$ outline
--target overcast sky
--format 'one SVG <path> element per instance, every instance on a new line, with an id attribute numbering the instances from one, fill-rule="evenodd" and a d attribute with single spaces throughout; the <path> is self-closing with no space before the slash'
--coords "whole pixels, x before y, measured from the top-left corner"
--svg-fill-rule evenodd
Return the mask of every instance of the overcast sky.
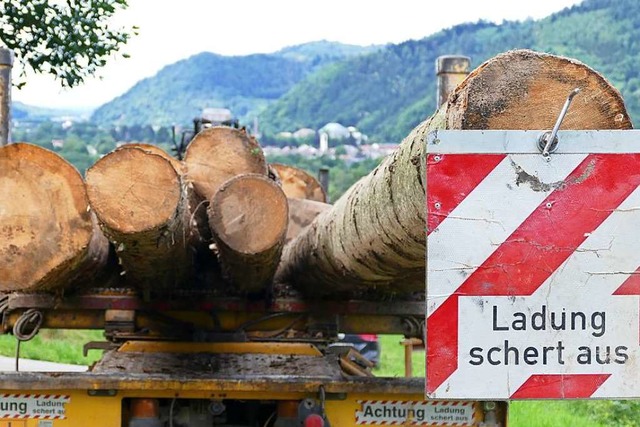
<path id="1" fill-rule="evenodd" d="M 62 90 L 57 82 L 46 77 L 30 76 L 26 87 L 20 91 L 14 90 L 13 99 L 34 105 L 56 107 L 91 107 L 100 105 L 123 93 L 141 79 L 155 74 L 164 66 L 204 51 L 227 55 L 239 55 L 274 52 L 284 47 L 319 40 L 325 40 L 362 45 L 398 43 L 411 39 L 419 39 L 456 24 L 484 19 L 495 22 L 543 17 L 579 2 L 575 0 L 433 0 L 325 0 L 321 1 L 287 0 L 129 0 L 129 8 L 118 13 L 112 24 L 119 26 L 139 26 L 139 35 L 132 38 L 123 51 L 131 55 L 131 59 L 114 59 L 98 73 L 102 77 L 89 80 L 83 86 L 69 90 Z"/>

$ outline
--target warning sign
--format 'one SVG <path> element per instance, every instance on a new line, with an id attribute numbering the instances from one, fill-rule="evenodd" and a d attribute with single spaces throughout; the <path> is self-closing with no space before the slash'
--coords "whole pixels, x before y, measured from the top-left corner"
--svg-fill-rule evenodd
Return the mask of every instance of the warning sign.
<path id="1" fill-rule="evenodd" d="M 494 131 L 465 131 L 430 134 L 427 163 L 427 366 L 426 389 L 429 398 L 525 399 L 530 398 L 609 398 L 640 397 L 637 369 L 640 356 L 640 133 L 633 131 L 602 131 L 560 132 L 557 152 L 546 158 L 541 155 L 536 144 L 538 132 Z"/>
<path id="2" fill-rule="evenodd" d="M 62 419 L 66 418 L 66 413 L 65 406 L 70 400 L 70 396 L 66 395 L 42 394 L 0 394 L 0 418 L 25 419 Z"/>
<path id="3" fill-rule="evenodd" d="M 363 425 L 409 425 L 468 426 L 473 425 L 475 415 L 473 402 L 417 401 L 396 401 L 372 400 L 370 401 L 359 401 L 361 408 L 355 413 L 356 424 Z"/>

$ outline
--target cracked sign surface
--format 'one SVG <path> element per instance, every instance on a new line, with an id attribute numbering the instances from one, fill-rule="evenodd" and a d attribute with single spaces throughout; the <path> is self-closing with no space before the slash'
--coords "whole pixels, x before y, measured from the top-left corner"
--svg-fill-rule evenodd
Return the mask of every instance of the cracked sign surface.
<path id="1" fill-rule="evenodd" d="M 539 152 L 536 141 L 540 131 L 438 131 L 430 134 L 427 143 L 427 233 L 426 394 L 428 398 L 459 399 L 615 398 L 640 397 L 640 133 L 636 131 L 561 131 L 559 147 L 547 162 Z"/>

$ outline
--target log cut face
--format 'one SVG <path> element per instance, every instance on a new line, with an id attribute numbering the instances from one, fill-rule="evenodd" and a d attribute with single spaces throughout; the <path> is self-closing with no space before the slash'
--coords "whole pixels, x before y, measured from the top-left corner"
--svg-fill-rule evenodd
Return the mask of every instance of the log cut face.
<path id="1" fill-rule="evenodd" d="M 75 168 L 55 153 L 30 144 L 18 143 L 0 147 L 0 291 L 36 291 L 61 289 L 83 280 L 88 280 L 104 266 L 108 257 L 108 242 L 98 228 L 89 206 L 83 180 Z"/>
<path id="2" fill-rule="evenodd" d="M 192 253 L 189 243 L 190 238 L 189 215 L 186 190 L 180 175 L 168 159 L 143 148 L 123 146 L 102 158 L 87 171 L 87 189 L 90 202 L 97 215 L 104 232 L 113 242 L 125 273 L 126 282 L 146 290 L 165 291 L 178 287 L 187 281 L 192 267 Z"/>
<path id="3" fill-rule="evenodd" d="M 632 125 L 619 92 L 597 72 L 576 60 L 525 50 L 517 50 L 498 56 L 475 69 L 449 98 L 446 127 L 450 129 L 548 129 L 552 128 L 569 93 L 576 87 L 582 91 L 575 98 L 560 129 L 574 130 L 601 129 L 630 129 Z"/>
<path id="4" fill-rule="evenodd" d="M 310 225 L 319 214 L 330 209 L 332 205 L 313 200 L 294 198 L 288 198 L 289 214 L 289 222 L 285 242 L 286 243 L 292 240 L 300 234 L 306 227 Z"/>
<path id="5" fill-rule="evenodd" d="M 204 130 L 197 134 L 187 147 L 184 160 L 188 180 L 193 183 L 196 193 L 205 200 L 211 199 L 223 183 L 237 175 L 253 173 L 267 176 L 267 164 L 262 150 L 257 141 L 243 130 L 226 127 L 212 127 Z"/>
<path id="6" fill-rule="evenodd" d="M 288 198 L 297 199 L 305 199 L 319 202 L 326 203 L 326 194 L 318 180 L 303 170 L 292 166 L 275 163 L 268 165 L 275 170 L 280 180 L 282 188 Z"/>
<path id="7" fill-rule="evenodd" d="M 210 227 L 217 246 L 218 254 L 224 277 L 239 291 L 245 293 L 263 291 L 271 282 L 280 258 L 288 223 L 288 206 L 286 197 L 280 187 L 268 178 L 261 175 L 250 174 L 238 176 L 224 183 L 211 200 L 208 210 Z"/>
<path id="8" fill-rule="evenodd" d="M 368 175 L 352 186 L 330 210 L 319 215 L 306 231 L 286 246 L 276 278 L 278 282 L 293 284 L 304 293 L 314 296 L 339 293 L 352 294 L 362 293 L 375 297 L 393 293 L 422 292 L 424 288 L 425 268 L 425 171 L 426 137 L 429 131 L 440 129 L 551 129 L 569 93 L 576 87 L 581 89 L 563 123 L 562 129 L 629 129 L 631 123 L 620 94 L 599 74 L 585 65 L 573 60 L 526 50 L 516 50 L 500 55 L 481 65 L 450 95 L 449 99 L 434 116 L 417 126 L 403 141 L 397 150 Z"/>
<path id="9" fill-rule="evenodd" d="M 149 153 L 158 155 L 168 160 L 181 177 L 183 183 L 186 183 L 186 187 L 188 207 L 190 214 L 190 222 L 189 226 L 190 236 L 190 244 L 199 250 L 205 250 L 211 238 L 206 211 L 206 204 L 204 200 L 196 194 L 193 184 L 188 182 L 186 178 L 186 165 L 162 149 L 155 145 L 143 143 L 133 143 L 125 145 L 125 148 L 137 148 Z"/>

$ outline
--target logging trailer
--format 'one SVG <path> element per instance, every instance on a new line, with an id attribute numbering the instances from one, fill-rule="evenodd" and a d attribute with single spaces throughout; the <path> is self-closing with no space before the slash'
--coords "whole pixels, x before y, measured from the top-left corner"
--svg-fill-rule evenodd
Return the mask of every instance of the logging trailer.
<path id="1" fill-rule="evenodd" d="M 106 341 L 86 343 L 85 350 L 104 349 L 104 356 L 86 372 L 62 373 L 13 372 L 0 374 L 0 427 L 119 426 L 123 427 L 240 426 L 308 427 L 369 425 L 474 426 L 504 426 L 507 422 L 507 403 L 490 397 L 479 400 L 429 400 L 424 394 L 447 396 L 447 377 L 457 369 L 457 293 L 452 296 L 453 317 L 425 310 L 425 199 L 427 166 L 440 162 L 441 156 L 427 156 L 427 136 L 438 130 L 547 129 L 554 123 L 567 92 L 580 87 L 587 102 L 576 104 L 564 122 L 573 129 L 627 129 L 632 127 L 619 94 L 592 70 L 575 61 L 529 51 L 512 51 L 490 60 L 465 79 L 464 59 L 446 58 L 437 62 L 442 79 L 439 112 L 415 128 L 397 150 L 282 249 L 286 228 L 278 234 L 269 259 L 234 253 L 224 234 L 235 226 L 225 222 L 224 212 L 215 212 L 218 199 L 235 194 L 228 182 L 211 190 L 211 179 L 198 181 L 195 172 L 202 173 L 203 157 L 194 160 L 196 140 L 205 140 L 203 153 L 224 139 L 223 151 L 234 141 L 237 147 L 250 147 L 247 157 L 260 173 L 243 171 L 247 183 L 276 186 L 265 178 L 267 167 L 258 146 L 237 130 L 219 129 L 198 134 L 187 149 L 185 164 L 197 190 L 212 202 L 207 216 L 221 265 L 235 266 L 224 275 L 240 292 L 228 293 L 206 274 L 177 289 L 166 285 L 184 278 L 180 269 L 186 265 L 171 256 L 182 253 L 166 227 L 192 227 L 191 221 L 181 222 L 182 215 L 197 212 L 186 208 L 182 164 L 173 164 L 149 148 L 123 148 L 97 162 L 138 169 L 144 157 L 156 161 L 157 169 L 169 172 L 176 189 L 176 205 L 169 211 L 171 220 L 154 229 L 144 228 L 133 241 L 124 233 L 117 234 L 98 203 L 84 204 L 74 220 L 92 230 L 92 210 L 112 243 L 110 256 L 121 260 L 121 273 L 104 272 L 67 292 L 60 278 L 64 272 L 56 269 L 44 279 L 20 282 L 49 259 L 35 258 L 22 275 L 0 263 L 0 309 L 3 333 L 12 332 L 20 340 L 28 340 L 41 328 L 104 330 Z M 375 378 L 370 363 L 350 347 L 335 343 L 339 334 L 403 334 L 409 342 L 443 342 L 426 356 L 437 383 L 431 390 L 423 378 Z M 432 207 L 427 228 L 430 232 L 447 213 L 449 202 L 460 202 L 456 187 L 444 185 Z M 20 229 L 0 230 L 11 245 L 0 242 L 7 264 L 20 260 Z M 97 164 L 88 171 L 86 182 L 88 199 L 97 199 L 99 185 L 112 176 L 108 166 L 101 171 Z M 16 163 L 35 158 L 35 148 L 13 144 L 0 148 L 0 161 L 11 167 L 12 156 L 27 153 Z M 140 269 L 142 252 L 156 250 L 168 235 L 172 252 L 158 252 L 153 268 Z M 100 244 L 89 231 L 77 263 L 100 260 L 105 253 L 98 251 L 87 257 L 89 243 Z M 6 174 L 14 187 L 22 184 L 14 175 Z M 425 311 L 437 328 L 425 327 Z M 0 103 L 0 118 L 7 117 L 5 104 Z M 469 169 L 462 168 L 456 176 L 467 177 Z M 144 251 L 134 243 L 145 238 Z M 0 211 L 0 218 L 19 221 Z M 47 164 L 58 160 L 46 153 Z M 265 270 L 264 260 L 276 262 Z M 147 209 L 149 217 L 160 209 Z M 474 390 L 486 385 L 475 381 Z M 453 246 L 460 253 L 467 246 Z M 250 210 L 253 200 L 242 208 Z"/>
<path id="2" fill-rule="evenodd" d="M 424 336 L 424 299 L 411 293 L 382 302 L 353 298 L 308 299 L 287 288 L 254 297 L 222 294 L 196 286 L 173 292 L 157 294 L 119 286 L 99 278 L 77 287 L 85 290 L 74 294 L 18 292 L 5 293 L 0 300 L 1 333 L 12 333 L 19 341 L 31 339 L 41 328 L 104 330 L 105 342 L 87 342 L 83 351 L 104 350 L 103 357 L 86 372 L 5 372 L 0 374 L 0 427 L 54 427 L 77 426 L 114 427 L 287 426 L 416 425 L 506 426 L 507 407 L 505 402 L 483 401 L 429 401 L 424 399 L 424 378 L 407 377 L 379 378 L 372 374 L 372 364 L 349 345 L 337 343 L 339 334 L 399 334 L 420 344 Z"/>

